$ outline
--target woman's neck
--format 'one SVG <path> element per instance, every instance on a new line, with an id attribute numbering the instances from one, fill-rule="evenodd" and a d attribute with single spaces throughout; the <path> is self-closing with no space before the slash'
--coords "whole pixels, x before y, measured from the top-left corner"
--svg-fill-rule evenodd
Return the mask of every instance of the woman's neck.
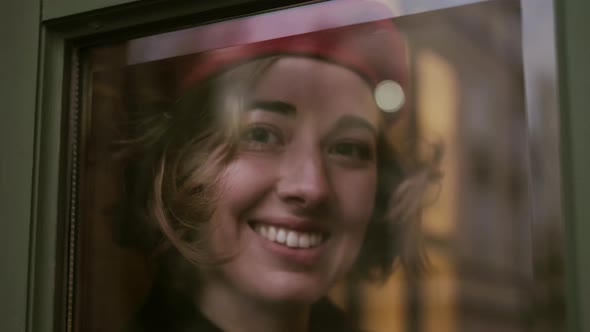
<path id="1" fill-rule="evenodd" d="M 226 332 L 304 332 L 308 331 L 310 306 L 299 304 L 281 304 L 259 301 L 255 301 L 248 295 L 239 293 L 220 284 L 213 282 L 207 284 L 198 291 L 197 304 L 203 315 L 222 330 Z"/>

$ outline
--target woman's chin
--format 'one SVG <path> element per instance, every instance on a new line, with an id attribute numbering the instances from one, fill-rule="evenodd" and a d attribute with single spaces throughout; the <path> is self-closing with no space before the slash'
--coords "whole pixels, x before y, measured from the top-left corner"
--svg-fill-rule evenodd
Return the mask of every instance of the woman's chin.
<path id="1" fill-rule="evenodd" d="M 251 294 L 266 302 L 271 303 L 294 304 L 309 305 L 317 301 L 328 293 L 329 288 L 322 283 L 314 282 L 310 280 L 301 280 L 305 277 L 293 277 L 291 278 L 284 276 L 282 278 L 278 278 L 255 286 L 256 294 Z"/>

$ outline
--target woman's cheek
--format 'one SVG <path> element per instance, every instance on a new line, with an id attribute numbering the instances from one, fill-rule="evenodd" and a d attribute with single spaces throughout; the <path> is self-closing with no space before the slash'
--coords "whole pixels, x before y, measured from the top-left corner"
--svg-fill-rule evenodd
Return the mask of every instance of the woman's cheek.
<path id="1" fill-rule="evenodd" d="M 335 182 L 339 188 L 338 190 L 342 207 L 341 208 L 345 209 L 350 218 L 346 218 L 357 226 L 362 226 L 368 223 L 373 211 L 375 203 L 375 198 L 377 187 L 377 182 L 376 167 L 370 167 L 364 170 L 359 170 L 352 172 L 342 172 L 336 175 Z"/>
<path id="2" fill-rule="evenodd" d="M 272 186 L 275 169 L 274 162 L 246 154 L 244 155 L 239 155 L 235 160 L 231 161 L 221 173 L 220 178 L 219 203 L 232 210 L 245 210 L 262 196 L 268 193 Z"/>

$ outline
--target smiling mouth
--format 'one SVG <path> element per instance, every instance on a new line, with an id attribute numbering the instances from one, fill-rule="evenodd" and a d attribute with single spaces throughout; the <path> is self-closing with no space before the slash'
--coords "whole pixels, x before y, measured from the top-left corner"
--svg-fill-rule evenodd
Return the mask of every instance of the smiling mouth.
<path id="1" fill-rule="evenodd" d="M 305 249 L 319 247 L 326 239 L 328 234 L 323 234 L 319 232 L 307 232 L 297 231 L 282 227 L 266 225 L 256 223 L 250 225 L 255 232 L 269 241 L 291 248 L 298 249 Z"/>

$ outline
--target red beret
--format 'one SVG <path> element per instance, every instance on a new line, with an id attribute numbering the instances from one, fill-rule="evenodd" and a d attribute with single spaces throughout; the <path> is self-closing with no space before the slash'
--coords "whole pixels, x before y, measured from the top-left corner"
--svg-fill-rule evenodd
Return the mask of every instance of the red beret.
<path id="1" fill-rule="evenodd" d="M 357 0 L 355 1 L 335 1 L 331 8 L 320 10 L 312 6 L 299 8 L 299 15 L 309 15 L 302 24 L 316 24 L 311 28 L 302 28 L 311 32 L 217 49 L 203 53 L 186 76 L 182 85 L 186 87 L 238 65 L 256 59 L 278 55 L 310 57 L 337 64 L 355 71 L 374 89 L 378 104 L 380 92 L 387 99 L 389 94 L 397 94 L 399 105 L 389 109 L 380 105 L 386 111 L 397 111 L 403 104 L 408 85 L 405 42 L 391 21 L 382 19 L 374 21 L 342 26 L 353 13 L 358 19 L 359 11 L 374 13 L 362 17 L 383 17 L 383 11 L 388 12 L 388 8 L 374 2 Z M 313 30 L 325 26 L 324 17 L 329 21 L 338 21 L 335 25 L 339 27 L 320 30 Z M 379 91 L 383 86 L 386 81 L 384 94 Z"/>

